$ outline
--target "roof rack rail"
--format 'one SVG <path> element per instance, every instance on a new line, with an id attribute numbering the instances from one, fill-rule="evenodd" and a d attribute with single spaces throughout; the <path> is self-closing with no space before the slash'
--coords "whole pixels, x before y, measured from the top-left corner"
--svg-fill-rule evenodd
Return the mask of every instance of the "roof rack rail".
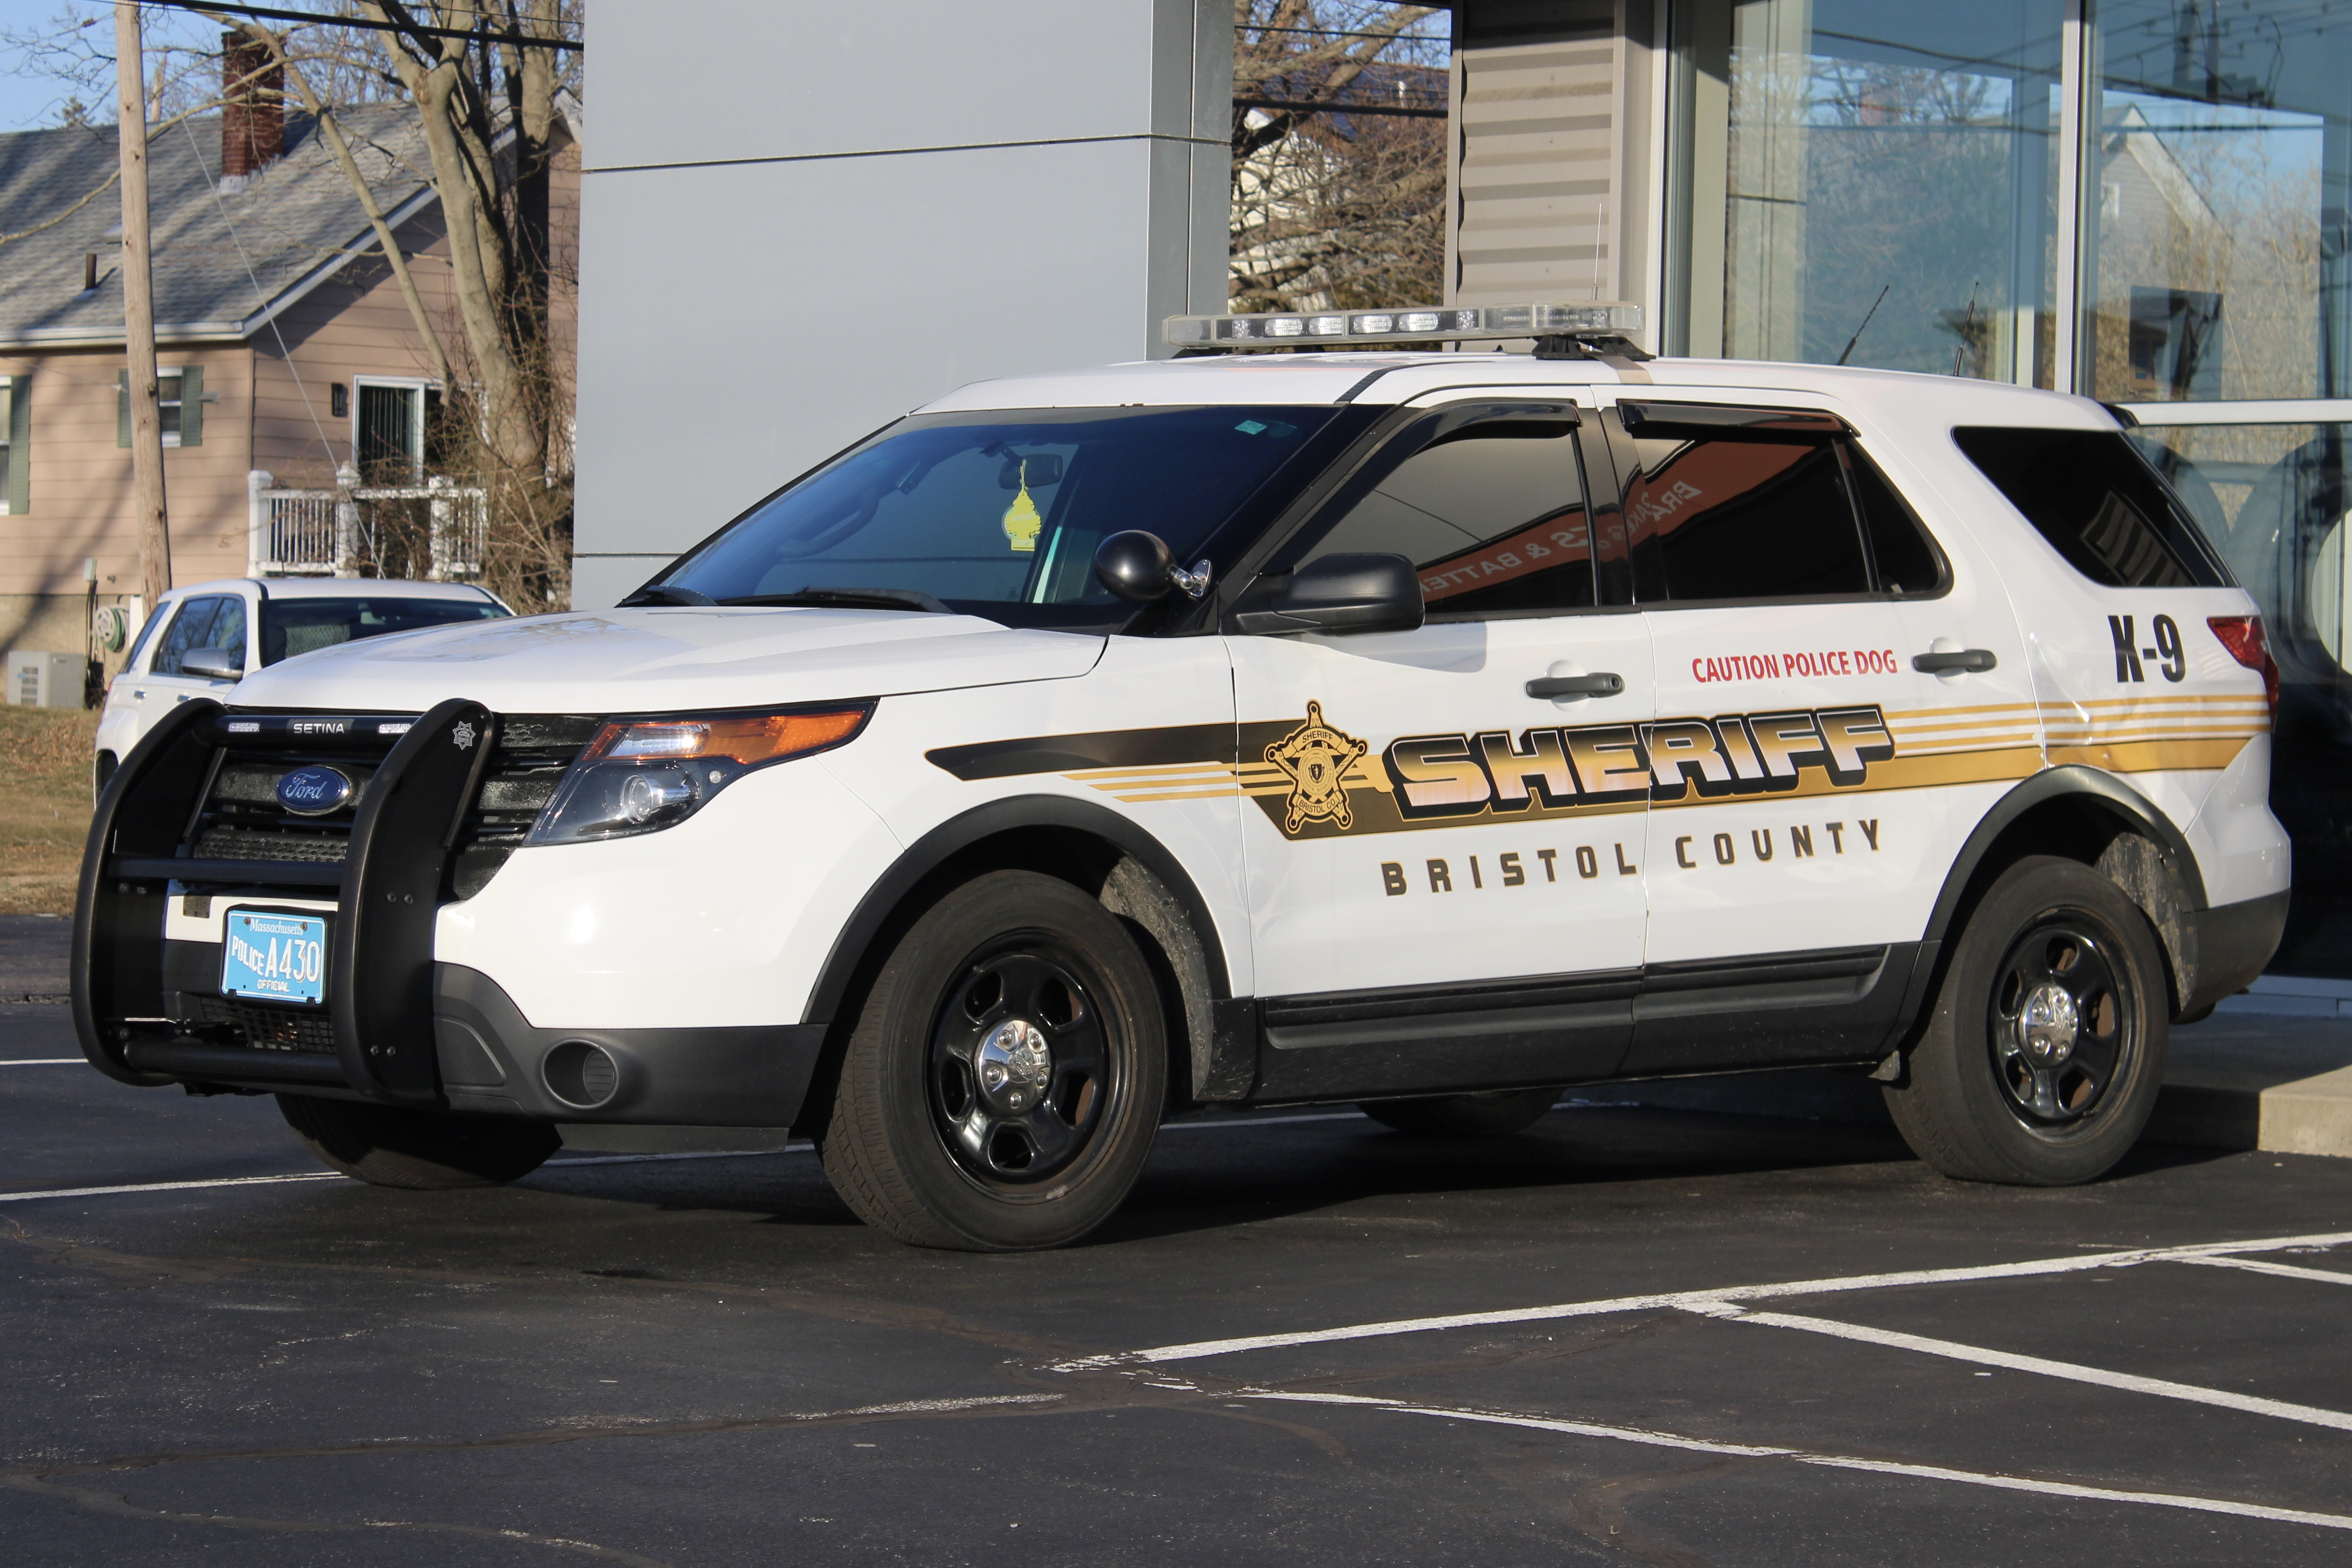
<path id="1" fill-rule="evenodd" d="M 1545 302 L 1486 306 L 1409 307 L 1373 310 L 1288 311 L 1249 314 L 1171 316 L 1163 324 L 1163 342 L 1187 354 L 1298 350 L 1338 346 L 1535 339 L 1539 358 L 1651 358 L 1630 342 L 1629 335 L 1643 329 L 1643 307 L 1627 301 L 1578 303 Z"/>

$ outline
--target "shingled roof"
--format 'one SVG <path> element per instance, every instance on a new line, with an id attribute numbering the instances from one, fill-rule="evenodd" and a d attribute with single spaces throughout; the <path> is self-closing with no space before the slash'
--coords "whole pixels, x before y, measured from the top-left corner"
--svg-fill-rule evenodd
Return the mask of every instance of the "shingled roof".
<path id="1" fill-rule="evenodd" d="M 159 132 L 151 140 L 150 195 L 157 338 L 168 342 L 242 340 L 361 253 L 377 248 L 363 209 L 309 116 L 288 116 L 284 155 L 242 182 L 219 180 L 222 142 L 219 117 L 198 118 Z M 52 227 L 32 232 L 99 188 L 117 164 L 117 134 L 110 127 L 0 133 L 0 236 L 22 236 L 0 240 L 0 347 L 57 347 L 121 342 L 125 331 L 119 243 L 120 195 L 110 186 Z M 335 116 L 383 210 L 397 225 L 432 203 L 428 158 L 418 117 L 402 105 L 376 105 L 342 110 Z M 99 287 L 84 290 L 85 256 L 98 256 Z"/>

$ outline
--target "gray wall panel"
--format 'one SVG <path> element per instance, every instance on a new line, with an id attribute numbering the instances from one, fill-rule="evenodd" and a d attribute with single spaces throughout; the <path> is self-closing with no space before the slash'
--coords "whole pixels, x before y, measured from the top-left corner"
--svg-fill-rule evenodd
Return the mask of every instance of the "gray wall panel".
<path id="1" fill-rule="evenodd" d="M 1161 316 L 1220 309 L 1225 293 L 1225 131 L 1231 94 L 1232 8 L 1223 0 L 872 0 L 853 8 L 764 0 L 698 0 L 692 20 L 731 45 L 693 57 L 625 45 L 678 16 L 652 0 L 599 0 L 583 199 L 574 605 L 604 605 L 767 491 L 889 419 L 969 381 L 1158 355 Z"/>

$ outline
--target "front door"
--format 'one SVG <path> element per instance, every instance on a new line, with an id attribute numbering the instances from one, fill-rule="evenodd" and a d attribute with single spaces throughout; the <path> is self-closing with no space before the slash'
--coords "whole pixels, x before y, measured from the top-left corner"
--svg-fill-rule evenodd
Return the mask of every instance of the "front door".
<path id="1" fill-rule="evenodd" d="M 183 672 L 182 658 L 191 649 L 205 647 L 226 648 L 244 660 L 247 645 L 246 603 L 236 595 L 205 595 L 186 599 L 157 640 L 144 672 L 133 672 L 122 679 L 130 683 L 141 736 L 172 709 L 197 696 L 219 696 L 228 683 Z"/>
<path id="2" fill-rule="evenodd" d="M 1284 570 L 1332 552 L 1401 552 L 1418 565 L 1430 619 L 1412 633 L 1231 637 L 1241 730 L 1243 838 L 1258 983 L 1270 1048 L 1261 1065 L 1259 1098 L 1309 1098 L 1568 1081 L 1613 1070 L 1629 1035 L 1633 975 L 1643 959 L 1643 819 L 1649 794 L 1637 726 L 1652 715 L 1649 640 L 1637 615 L 1609 603 L 1623 575 L 1613 508 L 1596 521 L 1587 504 L 1575 407 L 1566 402 L 1454 404 L 1405 425 L 1276 560 Z M 1565 679 L 1587 690 L 1531 695 L 1528 685 Z"/>
<path id="3" fill-rule="evenodd" d="M 1885 1042 L 1920 957 L 1916 946 L 1961 839 L 1998 793 L 2041 766 L 2036 713 L 2021 637 L 2006 596 L 1962 537 L 1940 552 L 1842 420 L 1823 410 L 1710 402 L 1678 389 L 1670 400 L 1623 398 L 1601 416 L 1626 479 L 1624 504 L 1635 585 L 1656 650 L 1658 718 L 1644 734 L 1657 787 L 1648 831 L 1650 918 L 1644 983 L 1627 1071 L 1672 1072 L 1866 1057 Z"/>

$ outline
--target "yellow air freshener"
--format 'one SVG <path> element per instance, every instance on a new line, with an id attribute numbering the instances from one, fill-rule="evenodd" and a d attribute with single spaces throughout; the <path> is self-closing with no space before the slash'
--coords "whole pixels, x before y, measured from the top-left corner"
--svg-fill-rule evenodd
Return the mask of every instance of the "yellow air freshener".
<path id="1" fill-rule="evenodd" d="M 1015 499 L 1003 516 L 1002 525 L 1013 552 L 1034 552 L 1044 521 L 1026 487 L 1026 459 L 1021 463 L 1020 487 Z"/>

